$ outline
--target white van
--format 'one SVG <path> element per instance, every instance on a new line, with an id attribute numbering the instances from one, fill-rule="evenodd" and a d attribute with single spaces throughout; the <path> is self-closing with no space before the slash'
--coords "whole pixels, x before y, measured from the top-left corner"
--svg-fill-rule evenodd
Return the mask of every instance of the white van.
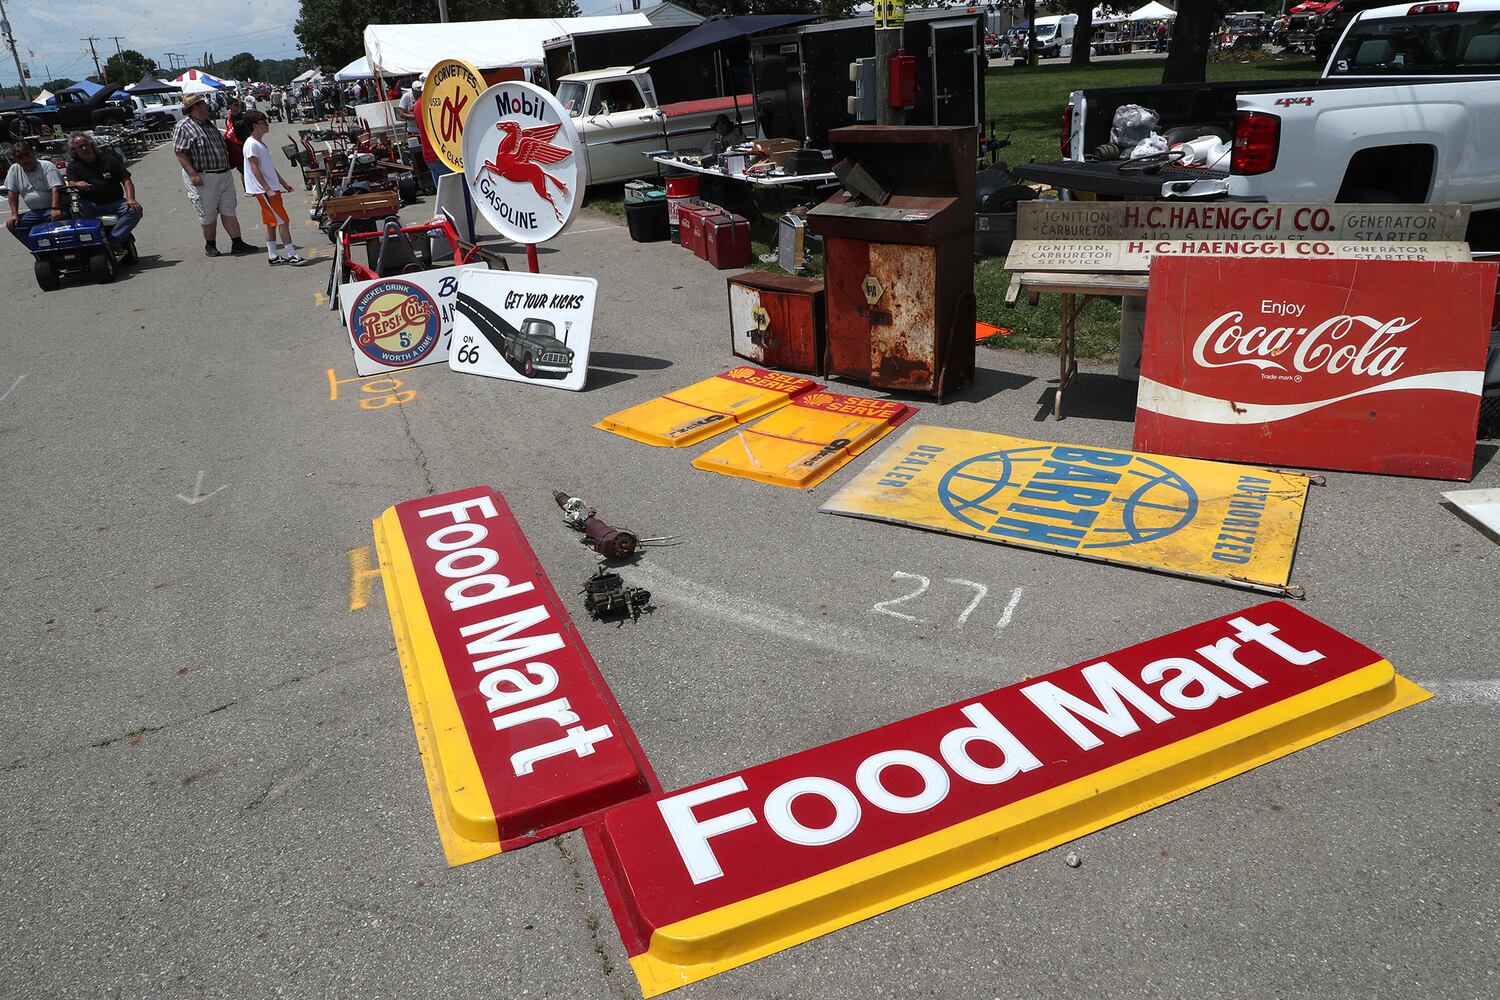
<path id="1" fill-rule="evenodd" d="M 1039 17 L 1035 19 L 1034 28 L 1037 48 L 1042 58 L 1054 58 L 1070 53 L 1077 19 L 1076 14 Z M 1068 53 L 1063 52 L 1066 45 Z"/>

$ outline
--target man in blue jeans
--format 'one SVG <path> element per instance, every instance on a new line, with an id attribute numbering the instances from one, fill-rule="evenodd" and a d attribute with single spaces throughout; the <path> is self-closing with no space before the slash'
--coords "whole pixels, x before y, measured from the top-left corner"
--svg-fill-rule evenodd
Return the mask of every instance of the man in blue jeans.
<path id="1" fill-rule="evenodd" d="M 115 153 L 98 151 L 91 136 L 84 132 L 74 132 L 70 138 L 72 158 L 67 167 L 67 185 L 78 192 L 80 214 L 85 218 L 97 218 L 107 215 L 116 215 L 116 221 L 108 236 L 109 243 L 118 251 L 122 248 L 142 216 L 142 209 L 135 196 L 135 188 L 129 171 Z"/>
<path id="2" fill-rule="evenodd" d="M 10 151 L 11 164 L 5 178 L 10 212 L 5 226 L 24 244 L 33 226 L 62 220 L 65 215 L 64 185 L 56 166 L 48 160 L 40 159 L 27 141 L 21 140 L 13 144 Z"/>

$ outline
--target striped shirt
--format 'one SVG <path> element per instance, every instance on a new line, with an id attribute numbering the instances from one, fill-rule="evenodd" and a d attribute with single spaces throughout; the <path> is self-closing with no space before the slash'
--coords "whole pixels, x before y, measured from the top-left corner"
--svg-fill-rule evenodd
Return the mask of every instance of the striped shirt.
<path id="1" fill-rule="evenodd" d="M 222 135 L 214 125 L 185 114 L 174 130 L 173 139 L 174 152 L 185 153 L 194 169 L 200 172 L 223 172 L 230 168 L 229 154 Z"/>

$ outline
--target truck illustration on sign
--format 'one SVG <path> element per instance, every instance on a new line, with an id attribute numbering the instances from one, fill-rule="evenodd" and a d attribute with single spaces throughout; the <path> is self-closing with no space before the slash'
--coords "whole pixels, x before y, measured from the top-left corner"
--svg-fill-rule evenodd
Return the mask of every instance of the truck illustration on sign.
<path id="1" fill-rule="evenodd" d="M 496 312 L 472 296 L 459 292 L 458 310 L 473 322 L 486 339 L 511 367 L 526 378 L 566 378 L 572 371 L 574 352 L 563 340 L 557 338 L 555 325 L 547 319 L 529 318 L 522 321 L 519 329 L 509 323 Z"/>

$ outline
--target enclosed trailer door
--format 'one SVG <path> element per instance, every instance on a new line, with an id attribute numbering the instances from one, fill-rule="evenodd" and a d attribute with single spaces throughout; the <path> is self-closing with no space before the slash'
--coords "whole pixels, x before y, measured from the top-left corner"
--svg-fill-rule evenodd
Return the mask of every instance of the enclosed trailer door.
<path id="1" fill-rule="evenodd" d="M 933 51 L 932 66 L 933 76 L 934 124 L 941 126 L 977 126 L 980 122 L 977 60 L 981 51 L 975 19 L 934 24 L 932 28 Z"/>

